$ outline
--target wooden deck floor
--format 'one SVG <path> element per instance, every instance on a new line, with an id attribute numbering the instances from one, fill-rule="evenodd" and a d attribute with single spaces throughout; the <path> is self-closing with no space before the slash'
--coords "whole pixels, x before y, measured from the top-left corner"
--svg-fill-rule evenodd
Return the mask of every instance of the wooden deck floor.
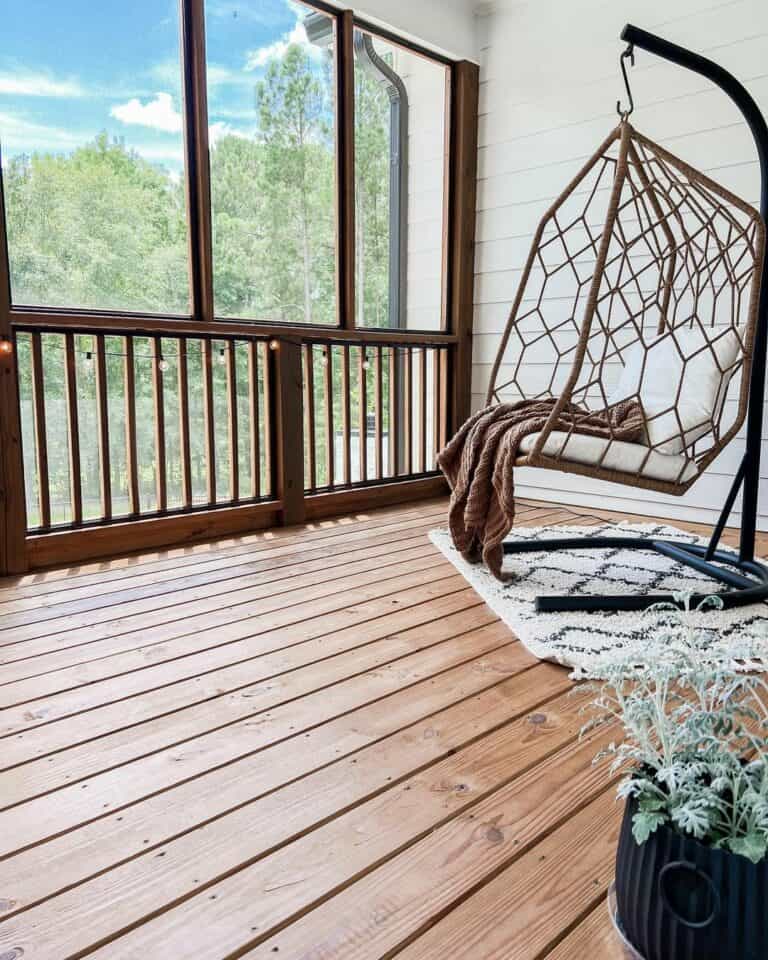
<path id="1" fill-rule="evenodd" d="M 1 797 L 0 959 L 50 960 L 80 957 L 182 960 L 352 958 L 555 960 L 618 958 L 605 909 L 620 810 L 604 771 L 591 766 L 597 742 L 578 743 L 579 706 L 565 670 L 535 661 L 428 541 L 427 532 L 443 520 L 445 500 L 314 525 L 308 531 L 280 530 L 214 544 L 116 560 L 0 583 Z M 598 522 L 593 514 L 521 504 L 523 523 Z"/>

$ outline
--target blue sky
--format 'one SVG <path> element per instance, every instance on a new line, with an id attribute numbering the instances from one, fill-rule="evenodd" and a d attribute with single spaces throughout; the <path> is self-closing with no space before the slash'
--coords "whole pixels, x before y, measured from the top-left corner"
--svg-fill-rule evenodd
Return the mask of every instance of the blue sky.
<path id="1" fill-rule="evenodd" d="M 90 140 L 101 131 L 124 139 L 127 146 L 177 174 L 182 169 L 181 86 L 179 59 L 179 17 L 177 0 L 29 0 L 6 6 L 0 37 L 0 144 L 4 157 L 35 151 L 66 153 Z M 206 22 L 209 81 L 209 125 L 212 141 L 226 132 L 249 133 L 254 130 L 253 88 L 272 55 L 279 54 L 288 42 L 306 40 L 300 22 L 307 9 L 293 0 L 207 0 Z"/>

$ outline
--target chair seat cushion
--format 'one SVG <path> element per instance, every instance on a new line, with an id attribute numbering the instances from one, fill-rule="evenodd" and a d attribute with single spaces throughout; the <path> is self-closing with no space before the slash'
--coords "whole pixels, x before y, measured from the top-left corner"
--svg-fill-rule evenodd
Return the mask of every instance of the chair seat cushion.
<path id="1" fill-rule="evenodd" d="M 542 453 L 549 456 L 557 457 L 584 465 L 600 466 L 607 469 L 631 473 L 662 481 L 683 483 L 695 476 L 698 471 L 695 463 L 682 455 L 661 454 L 645 445 L 579 434 L 553 431 L 545 442 Z M 540 434 L 536 432 L 525 436 L 519 446 L 520 454 L 529 454 Z"/>

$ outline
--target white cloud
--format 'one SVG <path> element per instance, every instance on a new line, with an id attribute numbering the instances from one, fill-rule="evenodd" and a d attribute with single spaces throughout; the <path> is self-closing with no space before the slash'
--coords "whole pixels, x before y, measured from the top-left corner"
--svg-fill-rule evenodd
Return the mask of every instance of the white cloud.
<path id="1" fill-rule="evenodd" d="M 247 135 L 241 131 L 222 121 L 217 121 L 209 125 L 208 131 L 209 145 L 214 147 L 219 140 L 226 136 L 232 136 L 244 139 L 247 139 Z"/>
<path id="2" fill-rule="evenodd" d="M 269 45 L 250 51 L 246 55 L 246 70 L 252 70 L 263 68 L 270 60 L 284 56 L 289 46 L 293 44 L 297 44 L 307 47 L 309 53 L 320 55 L 319 49 L 309 43 L 305 28 L 301 21 L 297 20 L 292 30 L 281 39 Z"/>
<path id="3" fill-rule="evenodd" d="M 15 114 L 0 112 L 0 138 L 5 149 L 11 152 L 32 152 L 36 150 L 58 152 L 67 151 L 81 145 L 89 139 L 87 135 L 74 131 L 47 125 L 28 120 Z"/>
<path id="4" fill-rule="evenodd" d="M 181 114 L 175 109 L 171 94 L 159 91 L 153 99 L 143 104 L 138 98 L 134 98 L 123 104 L 117 105 L 110 110 L 110 115 L 128 125 L 139 125 L 170 133 L 179 133 L 182 129 L 183 123 Z"/>
<path id="5" fill-rule="evenodd" d="M 0 94 L 37 97 L 66 98 L 81 97 L 86 95 L 85 91 L 77 81 L 72 79 L 60 80 L 43 73 L 15 73 L 0 73 Z"/>

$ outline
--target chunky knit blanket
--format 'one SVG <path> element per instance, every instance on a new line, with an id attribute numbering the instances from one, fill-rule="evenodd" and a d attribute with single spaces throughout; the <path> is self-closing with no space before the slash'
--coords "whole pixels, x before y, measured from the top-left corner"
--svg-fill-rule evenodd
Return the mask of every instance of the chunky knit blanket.
<path id="1" fill-rule="evenodd" d="M 489 406 L 471 417 L 438 456 L 438 462 L 452 489 L 449 511 L 449 526 L 454 545 L 469 562 L 478 562 L 481 558 L 497 578 L 502 580 L 503 541 L 513 526 L 515 513 L 514 494 L 514 467 L 520 443 L 525 436 L 543 430 L 557 399 L 550 398 Z M 575 404 L 567 403 L 552 429 L 636 443 L 645 442 L 643 409 L 637 400 L 626 400 L 600 412 L 591 412 Z"/>

